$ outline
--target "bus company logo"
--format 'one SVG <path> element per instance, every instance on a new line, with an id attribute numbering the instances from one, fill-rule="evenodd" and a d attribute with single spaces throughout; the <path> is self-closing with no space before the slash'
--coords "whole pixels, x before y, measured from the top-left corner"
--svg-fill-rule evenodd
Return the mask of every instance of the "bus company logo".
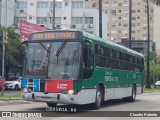
<path id="1" fill-rule="evenodd" d="M 61 83 L 57 83 L 57 89 L 67 89 L 67 84 Z"/>
<path id="2" fill-rule="evenodd" d="M 12 116 L 11 112 L 2 112 L 2 117 L 12 117 Z"/>
<path id="3" fill-rule="evenodd" d="M 118 77 L 106 76 L 105 77 L 105 81 L 116 82 L 118 82 L 119 77 L 118 79 Z"/>

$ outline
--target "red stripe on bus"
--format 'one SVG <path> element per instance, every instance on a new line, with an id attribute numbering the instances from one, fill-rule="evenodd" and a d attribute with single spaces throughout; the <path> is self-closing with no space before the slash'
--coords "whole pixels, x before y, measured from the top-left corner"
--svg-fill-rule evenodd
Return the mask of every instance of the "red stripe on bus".
<path id="1" fill-rule="evenodd" d="M 61 80 L 51 79 L 47 79 L 46 82 L 46 91 L 49 92 L 62 92 L 64 90 L 73 90 L 73 80 Z"/>

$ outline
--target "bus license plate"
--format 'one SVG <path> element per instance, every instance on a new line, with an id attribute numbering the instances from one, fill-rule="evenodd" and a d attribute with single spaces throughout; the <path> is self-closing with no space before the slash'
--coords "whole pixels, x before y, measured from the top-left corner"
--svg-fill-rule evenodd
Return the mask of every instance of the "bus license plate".
<path id="1" fill-rule="evenodd" d="M 47 97 L 39 97 L 38 100 L 45 101 L 51 101 L 51 98 Z"/>

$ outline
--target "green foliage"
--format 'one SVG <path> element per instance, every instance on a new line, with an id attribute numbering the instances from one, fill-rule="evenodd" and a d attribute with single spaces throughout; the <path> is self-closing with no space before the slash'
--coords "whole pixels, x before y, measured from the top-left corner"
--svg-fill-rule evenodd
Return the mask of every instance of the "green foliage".
<path id="1" fill-rule="evenodd" d="M 148 92 L 160 91 L 160 87 L 157 87 L 153 88 L 145 88 L 144 91 L 145 92 L 147 93 Z"/>
<path id="2" fill-rule="evenodd" d="M 154 0 L 155 4 L 158 6 L 160 6 L 160 0 Z"/>
<path id="3" fill-rule="evenodd" d="M 0 24 L 0 46 L 2 46 L 2 44 L 3 32 L 2 26 Z"/>
<path id="4" fill-rule="evenodd" d="M 8 39 L 6 45 L 6 61 L 7 65 L 13 64 L 16 60 L 16 62 L 21 62 L 21 59 L 19 59 L 19 53 L 18 48 L 19 50 L 19 44 L 21 43 L 20 39 L 21 41 L 21 35 L 15 32 L 15 27 L 13 26 L 9 26 L 7 29 L 8 37 L 7 37 Z M 2 61 L 2 52 L 3 44 L 2 46 L 3 40 L 3 28 L 4 27 L 0 26 L 0 49 L 1 53 L 0 58 Z"/>
<path id="5" fill-rule="evenodd" d="M 6 49 L 7 55 L 8 63 L 11 63 L 15 60 L 19 60 L 17 59 L 18 57 L 19 51 L 18 51 L 21 38 L 21 35 L 16 33 L 15 32 L 15 28 L 12 26 L 11 26 L 7 28 L 8 36 L 8 41 Z"/>
<path id="6" fill-rule="evenodd" d="M 150 56 L 150 83 L 154 85 L 154 83 L 157 81 L 155 80 L 160 80 L 160 56 L 158 57 L 157 58 L 155 53 L 151 53 Z M 145 75 L 145 79 L 147 75 L 147 69 L 146 60 L 144 65 Z"/>
<path id="7" fill-rule="evenodd" d="M 1 99 L 6 98 L 10 99 L 13 98 L 20 99 L 21 97 L 21 95 L 19 94 L 15 94 L 11 95 L 7 95 L 1 96 L 0 94 L 0 98 L 3 98 Z"/>
<path id="8" fill-rule="evenodd" d="M 0 26 L 0 66 L 2 62 L 2 49 L 3 37 L 3 29 L 1 25 Z"/>
<path id="9" fill-rule="evenodd" d="M 155 73 L 156 71 L 155 72 L 156 64 L 154 60 L 151 60 L 150 63 L 150 76 L 152 79 L 155 75 Z"/>

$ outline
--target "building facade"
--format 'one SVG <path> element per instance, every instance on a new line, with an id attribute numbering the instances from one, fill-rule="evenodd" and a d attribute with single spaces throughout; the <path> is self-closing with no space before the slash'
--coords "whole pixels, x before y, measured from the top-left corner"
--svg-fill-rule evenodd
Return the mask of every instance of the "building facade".
<path id="1" fill-rule="evenodd" d="M 21 0 L 17 0 L 16 3 L 16 7 L 15 24 L 16 22 L 19 26 L 20 20 L 22 20 L 36 24 L 52 29 L 53 13 L 54 12 L 55 12 L 55 28 L 58 29 L 62 28 L 73 29 L 77 29 L 84 30 L 91 33 L 96 34 L 94 35 L 99 36 L 99 13 L 98 9 L 88 8 L 86 7 L 88 2 L 85 1 L 87 0 L 68 0 L 56 1 L 55 7 L 55 11 L 54 11 L 53 6 L 53 0 L 25 0 L 27 1 Z M 102 14 L 103 17 L 102 22 L 104 23 L 102 28 L 103 30 L 102 37 L 105 39 L 107 39 L 107 22 L 108 24 L 107 14 L 103 13 Z"/>
<path id="2" fill-rule="evenodd" d="M 108 39 L 114 42 L 125 46 L 128 47 L 126 44 L 128 44 L 129 34 L 129 13 L 130 15 L 129 6 L 129 0 L 102 0 L 102 11 L 108 14 L 108 31 L 107 36 L 108 34 Z M 138 41 L 142 46 L 140 47 L 142 51 L 140 52 L 145 53 L 146 53 L 147 48 L 146 45 L 148 37 L 147 22 L 147 11 L 146 4 L 145 0 L 132 0 L 131 7 L 132 18 L 131 19 L 131 39 L 133 44 L 132 45 L 134 50 L 140 51 L 139 48 Z M 154 8 L 154 3 L 153 1 L 149 1 L 149 5 L 150 11 L 149 9 L 150 19 L 150 51 L 155 50 L 151 48 L 156 48 L 158 49 L 158 45 L 157 47 L 155 47 L 155 42 L 158 42 L 153 39 L 155 39 L 154 34 L 158 34 L 158 29 L 157 28 L 160 21 L 156 22 L 157 26 L 154 22 L 155 16 L 157 20 L 158 18 L 159 11 Z M 94 8 L 99 8 L 99 0 L 87 0 L 89 4 L 88 5 L 87 7 Z M 157 30 L 157 32 L 157 33 L 154 33 L 155 29 Z M 143 42 L 143 44 L 141 44 L 142 40 Z M 124 42 L 128 42 L 125 44 L 124 43 Z M 157 14 L 156 16 L 154 15 Z"/>
<path id="3" fill-rule="evenodd" d="M 133 40 L 131 43 L 132 49 L 145 55 L 146 56 L 147 56 L 147 52 L 149 51 L 147 51 L 148 45 L 148 41 L 144 40 Z M 156 48 L 155 43 L 156 42 L 150 41 L 150 49 L 149 50 L 153 52 L 156 52 Z M 124 47 L 129 47 L 129 40 L 127 39 L 122 39 L 121 41 L 121 45 L 126 46 Z"/>
<path id="4" fill-rule="evenodd" d="M 0 25 L 8 27 L 9 26 L 14 24 L 15 9 L 15 0 L 0 0 Z"/>
<path id="5" fill-rule="evenodd" d="M 129 38 L 129 0 L 105 0 L 106 2 L 105 9 L 104 7 L 106 14 L 107 12 L 109 17 L 108 28 L 108 32 L 109 30 L 108 36 L 111 41 L 118 43 L 123 39 Z M 147 13 L 146 4 L 144 0 L 132 0 L 132 13 L 131 24 L 132 22 L 131 29 L 131 39 L 134 40 L 147 40 Z M 150 39 L 153 40 L 153 3 L 150 3 L 150 25 Z"/>
<path id="6" fill-rule="evenodd" d="M 153 37 L 155 42 L 156 42 L 156 50 L 157 56 L 160 56 L 160 14 L 159 10 L 160 12 L 160 7 L 155 5 L 154 8 L 154 19 L 153 24 L 154 22 L 154 27 L 153 31 L 154 31 Z"/>

